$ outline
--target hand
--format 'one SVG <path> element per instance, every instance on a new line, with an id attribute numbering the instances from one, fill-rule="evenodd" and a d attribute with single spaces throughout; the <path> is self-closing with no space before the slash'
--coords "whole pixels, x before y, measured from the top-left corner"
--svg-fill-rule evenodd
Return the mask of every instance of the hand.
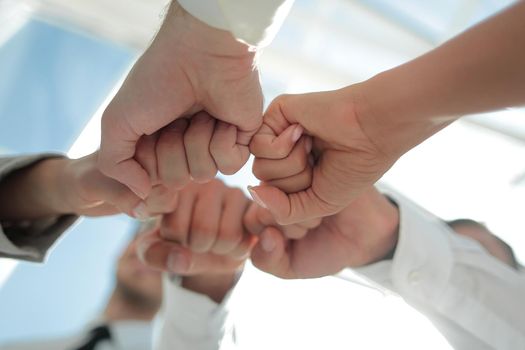
<path id="1" fill-rule="evenodd" d="M 315 156 L 313 170 L 310 184 L 300 191 L 289 194 L 274 185 L 275 179 L 271 182 L 251 189 L 252 196 L 261 205 L 269 209 L 279 224 L 289 224 L 335 214 L 348 206 L 364 189 L 369 187 L 379 179 L 393 163 L 395 159 L 388 156 L 375 146 L 374 142 L 368 138 L 361 128 L 359 117 L 360 96 L 356 88 L 352 87 L 341 90 L 299 95 L 284 95 L 277 98 L 270 106 L 264 116 L 264 126 L 261 130 L 271 130 L 280 137 L 276 138 L 262 132 L 255 135 L 250 145 L 250 149 L 258 162 L 269 159 L 276 153 L 287 154 L 287 147 L 295 138 L 289 139 L 283 132 L 295 124 L 299 124 L 307 135 L 313 137 L 313 152 Z"/>
<path id="2" fill-rule="evenodd" d="M 271 147 L 260 147 L 259 155 L 265 158 L 255 158 L 253 165 L 253 172 L 257 178 L 261 180 L 264 186 L 272 186 L 286 193 L 292 193 L 305 190 L 311 186 L 313 161 L 312 150 L 312 137 L 302 135 L 303 128 L 296 124 L 288 126 L 284 124 L 272 123 L 263 125 L 254 139 L 254 149 L 261 145 L 271 145 Z M 300 239 L 311 229 L 319 225 L 321 221 L 319 217 L 295 224 L 283 226 L 282 231 L 286 238 Z M 269 225 L 274 224 L 275 220 L 264 211 L 257 211 L 262 216 L 257 216 L 257 221 Z M 261 200 L 250 185 L 248 190 L 257 203 L 261 204 Z"/>
<path id="3" fill-rule="evenodd" d="M 399 216 L 397 208 L 373 187 L 367 189 L 347 207 L 337 214 L 323 218 L 320 224 L 316 227 L 308 230 L 302 239 L 295 240 L 286 238 L 283 230 L 287 229 L 277 225 L 269 211 L 257 205 L 252 205 L 246 215 L 245 224 L 249 231 L 259 236 L 259 241 L 252 252 L 251 258 L 254 265 L 260 269 L 281 278 L 291 279 L 300 278 L 315 278 L 334 274 L 347 267 L 356 267 L 370 264 L 385 258 L 393 252 L 397 244 Z"/>
<path id="4" fill-rule="evenodd" d="M 97 153 L 75 160 L 64 160 L 64 165 L 56 178 L 58 182 L 57 186 L 61 195 L 56 205 L 60 207 L 63 213 L 75 213 L 79 215 L 94 216 L 110 215 L 122 212 L 134 217 L 141 217 L 143 212 L 141 200 L 125 186 L 117 181 L 102 175 L 96 166 Z M 154 196 L 156 200 L 155 207 L 150 206 L 152 215 L 156 215 L 174 211 L 177 197 L 175 192 L 157 190 Z"/>
<path id="5" fill-rule="evenodd" d="M 140 255 L 145 263 L 154 268 L 179 274 L 185 277 L 183 281 L 184 286 L 195 291 L 210 295 L 215 300 L 220 300 L 231 287 L 236 273 L 243 265 L 257 239 L 244 229 L 242 220 L 248 206 L 249 201 L 239 189 L 228 188 L 218 179 L 203 185 L 191 184 L 179 193 L 179 202 L 176 210 L 171 214 L 165 215 L 160 223 L 140 240 L 139 245 Z"/>
<path id="6" fill-rule="evenodd" d="M 150 194 L 152 182 L 147 172 L 135 158 L 138 140 L 143 136 L 153 134 L 176 120 L 194 115 L 200 111 L 205 111 L 215 119 L 213 137 L 208 148 L 188 139 L 181 144 L 180 140 L 172 137 L 185 130 L 190 121 L 181 121 L 158 135 L 151 150 L 151 157 L 160 157 L 162 166 L 159 170 L 159 181 L 168 188 L 182 188 L 192 178 L 199 182 L 209 181 L 218 170 L 226 174 L 236 173 L 247 160 L 249 155 L 248 145 L 252 136 L 260 127 L 262 120 L 262 94 L 255 62 L 256 53 L 248 46 L 236 41 L 230 33 L 207 26 L 187 13 L 174 1 L 158 34 L 150 47 L 136 63 L 120 90 L 105 112 L 102 119 L 102 138 L 99 165 L 102 172 L 126 185 L 144 200 Z M 206 169 L 213 168 L 203 173 L 200 168 L 192 165 L 207 162 Z M 184 171 L 176 171 L 180 166 Z"/>

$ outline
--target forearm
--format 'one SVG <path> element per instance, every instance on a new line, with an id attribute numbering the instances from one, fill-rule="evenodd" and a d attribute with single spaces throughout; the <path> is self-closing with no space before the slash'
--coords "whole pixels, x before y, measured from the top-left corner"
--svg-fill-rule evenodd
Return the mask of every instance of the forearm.
<path id="1" fill-rule="evenodd" d="M 522 1 L 503 12 L 476 26 L 432 51 L 410 62 L 381 74 L 359 85 L 362 100 L 360 113 L 364 131 L 369 137 L 377 142 L 380 148 L 396 154 L 403 153 L 463 115 L 490 111 L 525 104 L 525 71 L 523 64 L 525 60 L 525 46 L 522 39 L 525 34 L 525 2 Z"/>
<path id="2" fill-rule="evenodd" d="M 18 170 L 8 175 L 0 184 L 0 220 L 30 220 L 53 216 L 67 213 L 68 211 L 61 199 L 65 184 L 61 184 L 62 170 L 68 161 L 67 159 L 45 159 L 33 165 Z"/>

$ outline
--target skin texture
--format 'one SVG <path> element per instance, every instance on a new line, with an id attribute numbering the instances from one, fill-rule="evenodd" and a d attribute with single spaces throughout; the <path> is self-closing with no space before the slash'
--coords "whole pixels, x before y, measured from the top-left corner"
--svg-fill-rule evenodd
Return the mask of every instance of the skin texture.
<path id="1" fill-rule="evenodd" d="M 399 233 L 399 212 L 395 204 L 390 201 L 372 186 L 363 192 L 348 206 L 336 214 L 319 219 L 285 226 L 279 225 L 271 211 L 255 203 L 251 205 L 244 219 L 245 225 L 248 230 L 259 237 L 259 241 L 253 250 L 251 257 L 255 266 L 264 271 L 282 278 L 315 278 L 334 274 L 347 267 L 359 267 L 392 257 L 396 247 Z M 287 180 L 293 180 L 296 188 L 310 188 L 312 178 L 298 175 L 311 168 L 311 164 L 308 160 L 317 152 L 316 145 L 310 145 L 307 136 L 298 137 L 301 128 L 296 125 L 280 128 L 274 126 L 263 131 L 264 142 L 274 146 L 262 148 L 266 159 L 256 159 L 254 163 L 254 171 L 264 183 L 263 188 L 273 181 L 272 186 L 280 187 L 283 192 L 293 192 Z M 511 254 L 501 241 L 482 225 L 475 222 L 456 223 L 451 226 L 457 234 L 471 238 L 478 242 L 495 258 L 512 267 L 516 264 Z M 276 182 L 275 178 L 283 179 Z"/>
<path id="2" fill-rule="evenodd" d="M 214 180 L 206 184 L 190 184 L 180 192 L 178 208 L 172 213 L 164 216 L 157 226 L 144 235 L 139 242 L 140 256 L 147 265 L 159 270 L 172 272 L 185 277 L 182 284 L 186 288 L 209 296 L 219 303 L 232 287 L 237 273 L 243 265 L 257 239 L 245 230 L 242 219 L 250 203 L 241 190 L 227 187 L 219 180 Z"/>
<path id="3" fill-rule="evenodd" d="M 76 160 L 61 158 L 43 160 L 31 166 L 19 170 L 13 173 L 0 184 L 0 197 L 12 199 L 0 205 L 0 220 L 29 220 L 65 214 L 73 214 L 91 216 L 98 216 L 109 215 L 123 212 L 135 217 L 135 209 L 141 199 L 126 187 L 117 181 L 104 176 L 97 168 L 97 153 Z M 159 213 L 172 211 L 176 202 L 176 197 L 173 193 L 157 209 Z"/>
<path id="4" fill-rule="evenodd" d="M 303 278 L 315 278 L 334 274 L 347 267 L 356 267 L 370 264 L 385 258 L 394 250 L 397 242 L 398 211 L 384 196 L 372 188 L 360 196 L 349 206 L 337 214 L 322 219 L 319 225 L 313 228 L 304 230 L 304 237 L 292 239 L 287 237 L 285 228 L 271 222 L 271 213 L 255 204 L 251 208 L 246 219 L 250 230 L 254 232 L 259 232 L 259 242 L 252 252 L 251 259 L 255 266 L 264 271 L 279 277 L 288 279 Z M 261 226 L 261 221 L 266 224 Z"/>
<path id="5" fill-rule="evenodd" d="M 249 154 L 248 145 L 252 137 L 261 125 L 263 100 L 258 73 L 255 63 L 256 53 L 252 48 L 235 40 L 229 32 L 210 27 L 188 14 L 174 1 L 158 34 L 150 46 L 134 66 L 120 90 L 107 108 L 102 119 L 102 138 L 99 165 L 102 172 L 126 185 L 144 200 L 150 195 L 153 187 L 160 184 L 168 188 L 181 189 L 192 179 L 202 183 L 212 179 L 218 170 L 225 174 L 234 174 L 247 161 Z M 198 138 L 200 128 L 208 129 L 206 124 L 214 125 L 211 130 L 212 136 L 208 144 L 201 143 Z M 139 154 L 138 141 L 149 135 L 150 139 L 146 141 L 149 145 Z M 159 164 L 157 176 L 153 175 L 147 165 L 154 161 Z M 212 120 L 203 121 L 199 112 L 205 112 Z M 177 136 L 185 132 L 189 136 L 182 141 Z"/>
<path id="6" fill-rule="evenodd" d="M 252 195 L 257 202 L 270 210 L 279 224 L 285 225 L 335 214 L 348 206 L 352 200 L 356 198 L 364 188 L 370 187 L 391 164 L 362 130 L 355 109 L 359 95 L 349 98 L 349 91 L 344 90 L 298 95 L 283 95 L 274 100 L 264 115 L 264 126 L 251 142 L 250 149 L 255 156 L 254 172 L 264 184 L 251 189 Z M 304 133 L 312 138 L 312 151 L 309 156 L 297 161 L 305 164 L 300 181 L 297 174 L 293 180 L 289 178 L 290 172 L 285 170 L 281 176 L 276 173 L 279 168 L 291 167 L 291 165 L 277 165 L 269 166 L 270 160 L 282 160 L 282 164 L 289 162 L 293 155 L 290 151 L 294 143 L 291 128 L 299 128 L 296 124 L 300 125 Z M 270 177 L 262 171 L 263 166 L 266 169 L 276 169 Z M 291 188 L 290 182 L 295 183 L 295 188 Z M 326 122 L 327 116 L 331 121 Z M 302 180 L 302 185 L 297 184 Z"/>
<path id="7" fill-rule="evenodd" d="M 269 159 L 268 152 L 282 157 L 283 151 L 281 142 L 272 142 L 265 133 L 269 128 L 278 135 L 290 125 L 299 124 L 313 140 L 315 161 L 312 171 L 312 184 L 303 190 L 285 191 L 288 187 L 279 188 L 280 184 L 254 188 L 252 192 L 255 200 L 270 210 L 279 224 L 288 224 L 335 214 L 345 208 L 365 190 L 371 186 L 406 152 L 462 116 L 525 104 L 525 70 L 522 65 L 525 60 L 525 46 L 521 44 L 525 28 L 525 1 L 520 2 L 422 56 L 361 83 L 340 90 L 298 95 L 283 95 L 275 100 L 264 115 L 265 128 L 253 138 L 250 148 L 257 159 Z M 273 176 L 272 183 L 281 180 Z"/>
<path id="8" fill-rule="evenodd" d="M 244 219 L 245 225 L 249 231 L 259 236 L 259 241 L 252 252 L 251 258 L 255 266 L 264 271 L 282 278 L 312 278 L 334 274 L 345 268 L 366 265 L 385 258 L 394 250 L 397 242 L 399 215 L 397 208 L 373 187 L 369 187 L 350 204 L 336 214 L 285 226 L 280 225 L 271 211 L 255 203 L 252 204 Z M 313 154 L 319 151 L 316 144 L 312 145 L 310 137 L 304 136 L 299 138 L 301 129 L 296 125 L 281 127 L 273 125 L 261 132 L 262 136 L 254 138 L 254 143 L 270 144 L 276 147 L 261 147 L 266 159 L 256 159 L 254 163 L 254 171 L 264 183 L 259 189 L 264 188 L 271 183 L 284 193 L 299 189 L 311 188 L 316 175 L 306 176 L 301 174 L 311 173 Z M 274 182 L 275 178 L 284 179 Z"/>

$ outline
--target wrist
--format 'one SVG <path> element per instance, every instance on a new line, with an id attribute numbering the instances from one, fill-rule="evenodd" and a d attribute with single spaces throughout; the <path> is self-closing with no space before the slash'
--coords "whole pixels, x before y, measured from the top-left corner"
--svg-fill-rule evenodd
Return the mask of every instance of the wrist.
<path id="1" fill-rule="evenodd" d="M 185 289 L 190 290 L 196 293 L 206 295 L 215 302 L 220 303 L 228 293 L 235 285 L 238 279 L 238 271 L 220 274 L 202 274 L 191 276 L 185 276 L 182 280 L 182 285 Z"/>
<path id="2" fill-rule="evenodd" d="M 224 57 L 244 58 L 253 62 L 255 58 L 257 48 L 238 41 L 230 31 L 213 27 L 196 18 L 179 5 L 178 1 L 173 1 L 167 13 L 159 34 L 161 40 L 167 39 L 174 43 L 181 44 L 189 48 L 193 51 L 197 51 L 208 54 Z"/>
<path id="3" fill-rule="evenodd" d="M 432 107 L 432 89 L 411 74 L 402 66 L 382 73 L 366 81 L 353 86 L 357 91 L 356 114 L 364 133 L 382 153 L 395 161 L 402 155 L 426 139 L 447 126 L 459 117 L 440 114 L 438 110 Z"/>
<path id="4" fill-rule="evenodd" d="M 374 211 L 374 216 L 367 219 L 371 224 L 369 236 L 376 238 L 371 241 L 369 249 L 370 254 L 368 264 L 374 263 L 379 261 L 392 259 L 396 250 L 399 234 L 399 225 L 400 219 L 399 210 L 397 204 L 385 196 L 374 189 L 373 195 L 370 196 L 370 209 Z"/>
<path id="5" fill-rule="evenodd" d="M 399 209 L 397 203 L 388 197 L 384 196 L 385 199 L 389 202 L 388 209 L 385 210 L 385 223 L 383 229 L 383 242 L 384 242 L 382 251 L 377 257 L 375 261 L 376 262 L 384 260 L 392 260 L 394 256 L 396 250 L 399 237 L 399 223 L 400 219 L 399 214 Z"/>
<path id="6" fill-rule="evenodd" d="M 57 214 L 74 214 L 76 211 L 71 198 L 71 192 L 73 189 L 71 178 L 70 170 L 72 159 L 56 159 L 47 161 L 44 165 L 48 167 L 47 172 L 48 182 L 47 180 L 46 190 L 42 192 L 46 197 L 51 208 Z"/>

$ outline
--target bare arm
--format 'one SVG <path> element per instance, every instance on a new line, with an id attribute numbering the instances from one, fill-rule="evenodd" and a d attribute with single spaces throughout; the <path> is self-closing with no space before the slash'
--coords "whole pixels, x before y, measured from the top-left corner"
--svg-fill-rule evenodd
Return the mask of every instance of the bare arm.
<path id="1" fill-rule="evenodd" d="M 525 104 L 525 2 L 521 1 L 506 10 L 483 22 L 426 54 L 410 62 L 380 74 L 364 83 L 358 85 L 364 100 L 358 113 L 364 132 L 385 152 L 403 153 L 463 115 L 486 112 Z"/>

